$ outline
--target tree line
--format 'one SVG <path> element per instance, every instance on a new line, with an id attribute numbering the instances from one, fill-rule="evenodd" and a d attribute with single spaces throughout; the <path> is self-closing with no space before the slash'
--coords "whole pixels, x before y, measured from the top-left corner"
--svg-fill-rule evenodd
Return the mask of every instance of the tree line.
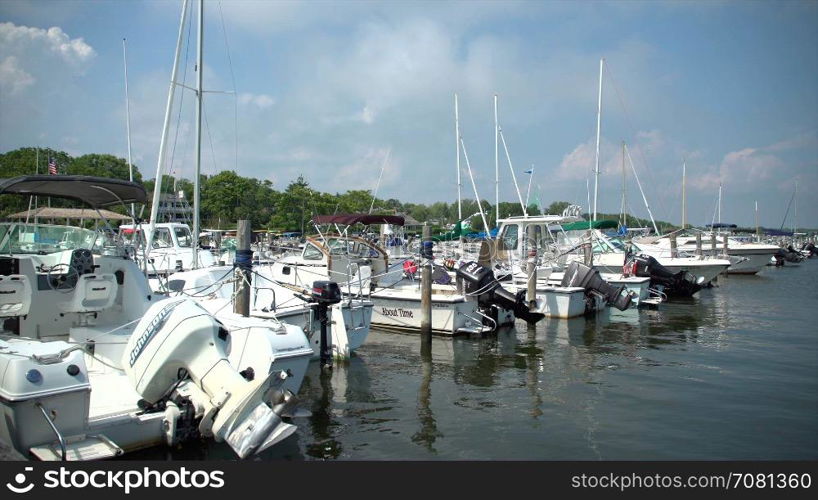
<path id="1" fill-rule="evenodd" d="M 211 176 L 202 175 L 200 179 L 201 213 L 202 228 L 221 229 L 233 229 L 238 219 L 249 219 L 254 229 L 310 232 L 310 221 L 314 215 L 341 213 L 367 213 L 371 209 L 376 214 L 406 214 L 420 222 L 431 223 L 434 232 L 458 221 L 458 202 L 436 202 L 429 204 L 405 202 L 393 198 L 373 200 L 371 190 L 351 190 L 333 194 L 314 190 L 303 175 L 292 181 L 282 190 L 276 190 L 271 181 L 241 176 L 230 169 Z M 51 149 L 26 147 L 0 154 L 0 179 L 37 173 L 48 174 L 48 162 L 53 159 L 57 166 L 58 175 L 85 175 L 129 179 L 129 167 L 126 160 L 109 154 L 88 154 L 74 157 L 64 152 Z M 498 207 L 501 217 L 524 215 L 520 203 L 500 202 L 497 208 L 486 200 L 480 202 L 490 225 L 495 218 Z M 163 176 L 161 193 L 183 192 L 186 200 L 193 200 L 193 182 L 188 179 L 175 179 L 170 176 Z M 0 218 L 28 209 L 28 200 L 18 196 L 0 195 Z M 556 201 L 542 209 L 535 204 L 528 205 L 528 215 L 559 214 L 571 203 L 564 201 Z M 142 184 L 151 198 L 155 184 L 155 179 L 144 180 L 137 166 L 133 165 L 133 180 Z M 468 199 L 461 202 L 463 218 L 480 213 L 476 200 Z M 52 206 L 62 207 L 81 206 L 80 203 L 67 200 L 51 200 Z M 647 227 L 651 222 L 628 215 L 631 226 Z M 476 231 L 484 230 L 482 217 L 471 217 L 471 227 Z M 598 218 L 618 220 L 619 214 L 601 214 Z M 150 217 L 150 204 L 142 212 L 143 220 Z M 109 208 L 123 214 L 127 212 L 125 207 Z M 661 222 L 660 229 L 673 227 L 669 223 Z"/>

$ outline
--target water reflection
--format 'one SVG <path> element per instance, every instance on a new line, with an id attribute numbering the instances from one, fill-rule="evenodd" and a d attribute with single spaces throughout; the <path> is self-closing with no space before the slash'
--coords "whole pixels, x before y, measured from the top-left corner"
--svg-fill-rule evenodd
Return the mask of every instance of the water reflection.
<path id="1" fill-rule="evenodd" d="M 433 369 L 431 348 L 427 348 L 423 347 L 421 351 L 421 379 L 420 386 L 418 390 L 417 411 L 418 420 L 420 424 L 420 429 L 411 437 L 411 441 L 422 446 L 432 453 L 437 453 L 434 444 L 438 437 L 444 436 L 438 429 L 431 407 L 431 386 Z"/>
<path id="2" fill-rule="evenodd" d="M 331 369 L 321 369 L 318 363 L 311 363 L 298 396 L 309 408 L 311 415 L 305 419 L 298 419 L 297 425 L 303 427 L 306 422 L 307 432 L 299 432 L 299 438 L 304 440 L 304 451 L 307 456 L 320 459 L 338 459 L 345 451 L 343 444 L 338 438 L 349 424 L 344 424 L 344 419 L 351 417 L 357 420 L 356 425 L 367 425 L 367 408 L 357 407 L 357 403 L 364 403 L 376 400 L 371 393 L 371 381 L 366 364 L 360 357 L 354 356 L 345 362 L 336 362 Z"/>

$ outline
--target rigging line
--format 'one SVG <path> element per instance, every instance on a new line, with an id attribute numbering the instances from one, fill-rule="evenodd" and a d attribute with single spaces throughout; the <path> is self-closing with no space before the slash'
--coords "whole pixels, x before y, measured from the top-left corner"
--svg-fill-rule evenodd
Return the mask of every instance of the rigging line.
<path id="1" fill-rule="evenodd" d="M 625 119 L 627 123 L 634 140 L 636 139 L 636 130 L 631 119 L 626 105 L 616 83 L 610 68 L 610 64 L 605 64 L 605 69 L 610 79 L 611 83 L 614 88 L 616 96 L 619 101 L 625 115 Z M 642 148 L 637 148 L 639 156 L 640 156 L 648 172 L 651 177 L 651 181 L 654 186 L 658 185 L 655 179 L 642 150 Z M 665 214 L 663 217 L 667 218 L 668 211 L 663 202 L 662 198 L 659 196 L 659 203 L 661 206 L 662 210 Z"/>
<path id="2" fill-rule="evenodd" d="M 180 97 L 178 114 L 177 115 L 177 122 L 174 137 L 174 141 L 171 150 L 169 167 L 165 170 L 170 174 L 173 170 L 173 165 L 175 156 L 175 152 L 178 141 L 184 98 L 184 92 L 182 92 Z M 188 28 L 187 41 L 186 45 L 184 71 L 183 70 L 182 87 L 186 81 L 186 76 L 188 68 L 191 28 L 192 22 L 187 22 Z M 192 15 L 192 9 L 187 14 L 190 18 Z M 161 188 L 161 178 L 155 181 L 160 183 L 160 190 Z"/>
<path id="3" fill-rule="evenodd" d="M 212 157 L 214 176 L 218 171 L 215 159 L 216 158 L 214 149 L 213 144 L 211 132 L 209 128 L 209 121 L 208 123 L 206 108 L 202 102 L 202 111 L 205 123 L 205 129 L 206 129 L 210 146 Z M 196 207 L 196 211 L 200 208 Z M 197 182 L 198 180 L 193 179 Z"/>
<path id="4" fill-rule="evenodd" d="M 227 56 L 233 88 L 234 100 L 234 134 L 235 142 L 234 140 L 235 154 L 235 169 L 238 173 L 238 121 L 237 117 L 238 113 L 238 95 L 235 77 L 232 64 L 232 59 L 230 53 L 230 47 L 228 41 L 222 8 L 221 1 L 218 4 Z"/>

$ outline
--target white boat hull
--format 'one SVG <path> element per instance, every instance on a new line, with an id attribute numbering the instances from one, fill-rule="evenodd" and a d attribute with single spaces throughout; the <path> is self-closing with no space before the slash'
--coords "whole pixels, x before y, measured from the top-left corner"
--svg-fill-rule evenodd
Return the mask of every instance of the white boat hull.
<path id="1" fill-rule="evenodd" d="M 371 324 L 382 328 L 406 331 L 418 331 L 421 326 L 421 299 L 419 290 L 411 290 L 390 289 L 371 294 L 373 304 Z M 431 306 L 432 312 L 431 325 L 433 333 L 444 335 L 456 335 L 483 332 L 489 330 L 482 325 L 482 319 L 480 314 L 477 310 L 477 302 L 456 294 L 433 293 Z"/>

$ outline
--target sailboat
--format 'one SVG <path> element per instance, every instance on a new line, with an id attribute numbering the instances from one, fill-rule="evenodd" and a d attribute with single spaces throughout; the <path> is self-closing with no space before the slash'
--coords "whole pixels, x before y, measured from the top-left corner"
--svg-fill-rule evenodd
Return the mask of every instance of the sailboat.
<path id="1" fill-rule="evenodd" d="M 158 181 L 154 189 L 153 207 L 150 225 L 145 232 L 153 235 L 152 242 L 160 241 L 163 234 L 170 236 L 172 255 L 176 257 L 183 255 L 190 258 L 180 263 L 166 279 L 152 282 L 156 289 L 171 296 L 192 296 L 201 306 L 237 331 L 249 334 L 253 325 L 278 324 L 292 325 L 303 331 L 311 350 L 311 359 L 319 359 L 327 349 L 337 358 L 345 359 L 362 344 L 369 332 L 372 304 L 361 297 L 334 300 L 327 308 L 322 307 L 323 300 L 315 300 L 313 282 L 287 285 L 287 280 L 279 280 L 273 271 L 272 264 L 255 266 L 250 286 L 250 307 L 248 318 L 232 311 L 235 295 L 234 283 L 239 279 L 232 265 L 216 265 L 210 252 L 198 248 L 198 238 L 188 239 L 187 227 L 176 223 L 164 224 L 156 223 L 160 188 Z M 202 45 L 203 33 L 202 0 L 199 0 L 197 81 L 196 170 L 194 181 L 193 235 L 199 234 L 199 173 L 201 164 L 202 76 L 203 62 Z M 178 58 L 181 48 L 181 29 L 180 31 L 160 148 L 157 179 L 161 179 L 164 149 L 178 66 Z M 153 256 L 158 250 L 153 247 L 149 256 Z M 185 17 L 183 6 L 182 24 Z M 177 245 L 182 240 L 186 245 Z"/>

